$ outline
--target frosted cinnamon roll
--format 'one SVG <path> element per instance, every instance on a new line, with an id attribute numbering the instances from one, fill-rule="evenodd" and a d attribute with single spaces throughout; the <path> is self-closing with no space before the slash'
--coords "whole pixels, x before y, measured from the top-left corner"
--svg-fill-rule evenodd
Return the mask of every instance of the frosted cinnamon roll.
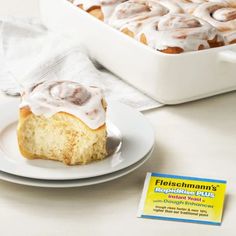
<path id="1" fill-rule="evenodd" d="M 149 22 L 150 18 L 155 17 L 161 17 L 167 14 L 172 13 L 179 13 L 183 11 L 178 5 L 173 2 L 166 0 L 130 0 L 118 5 L 114 11 L 108 23 L 115 28 L 120 30 L 128 35 L 132 36 L 140 30 L 146 23 L 146 21 Z"/>
<path id="2" fill-rule="evenodd" d="M 118 29 L 122 32 L 134 38 L 145 26 L 158 18 L 158 19 L 163 16 L 172 13 L 182 13 L 183 9 L 175 3 L 168 0 L 149 0 L 147 1 L 143 0 L 139 1 L 135 0 L 131 0 L 127 2 L 119 5 L 116 9 L 111 18 L 109 23 L 114 27 Z"/>
<path id="3" fill-rule="evenodd" d="M 203 19 L 212 25 L 220 31 L 224 37 L 226 44 L 228 44 L 235 43 L 236 39 L 236 3 L 235 1 L 235 5 L 227 2 L 223 2 L 221 3 L 206 3 L 202 4 L 194 11 L 194 15 Z"/>
<path id="4" fill-rule="evenodd" d="M 103 125 L 105 121 L 105 111 L 103 107 L 102 101 L 103 97 L 101 89 L 94 87 L 89 87 L 83 86 L 75 82 L 67 81 L 48 81 L 36 85 L 25 91 L 22 97 L 22 102 L 20 107 L 28 106 L 35 115 L 42 115 L 46 117 L 50 117 L 59 112 L 65 112 L 75 116 L 82 120 L 86 125 L 92 129 L 96 129 Z"/>
<path id="5" fill-rule="evenodd" d="M 95 87 L 87 87 L 75 82 L 65 81 L 50 81 L 37 84 L 23 92 L 22 101 L 20 105 L 20 113 L 17 133 L 18 135 L 18 142 L 20 150 L 23 156 L 30 159 L 43 159 L 60 161 L 68 165 L 84 164 L 91 161 L 105 158 L 107 154 L 106 147 L 106 126 L 105 122 L 106 114 L 106 104 L 102 94 L 101 90 Z"/>
<path id="6" fill-rule="evenodd" d="M 191 51 L 195 51 L 223 45 L 223 40 L 215 28 L 205 21 L 196 17 L 190 15 L 184 14 L 170 14 L 163 17 L 159 20 L 153 22 L 142 30 L 137 37 L 141 42 L 159 51 L 166 53 L 179 53 Z"/>
<path id="7" fill-rule="evenodd" d="M 119 4 L 126 1 L 127 0 L 74 0 L 73 4 L 77 6 L 86 11 L 97 18 L 103 21 L 107 21 L 114 10 L 115 7 Z"/>

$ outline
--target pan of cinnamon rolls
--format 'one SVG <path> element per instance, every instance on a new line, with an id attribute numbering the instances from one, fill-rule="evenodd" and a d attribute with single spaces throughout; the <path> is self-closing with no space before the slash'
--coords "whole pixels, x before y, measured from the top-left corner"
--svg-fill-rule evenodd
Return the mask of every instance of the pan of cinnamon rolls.
<path id="1" fill-rule="evenodd" d="M 49 0 L 40 0 L 41 10 L 41 19 L 48 28 L 68 35 L 86 48 L 89 55 L 107 69 L 141 91 L 164 104 L 177 104 L 231 91 L 236 89 L 236 0 Z"/>
<path id="2" fill-rule="evenodd" d="M 122 32 L 160 52 L 175 54 L 212 48 L 226 45 L 236 43 L 236 0 L 158 0 L 74 0 L 73 4 L 82 9 L 111 26 Z"/>

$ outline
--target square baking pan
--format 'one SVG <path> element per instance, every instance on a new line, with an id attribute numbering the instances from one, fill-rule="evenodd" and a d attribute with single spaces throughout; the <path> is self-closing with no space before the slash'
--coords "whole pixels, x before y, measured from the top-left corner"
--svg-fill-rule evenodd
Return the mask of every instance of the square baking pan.
<path id="1" fill-rule="evenodd" d="M 66 0 L 40 0 L 41 18 L 43 22 L 48 28 L 65 34 L 73 38 L 86 47 L 90 56 L 96 60 L 106 68 L 127 82 L 163 104 L 178 104 L 227 92 L 232 91 L 236 89 L 236 44 L 222 47 L 203 50 L 195 52 L 188 52 L 180 54 L 165 54 L 154 50 L 142 44 L 104 23 L 75 6 Z"/>

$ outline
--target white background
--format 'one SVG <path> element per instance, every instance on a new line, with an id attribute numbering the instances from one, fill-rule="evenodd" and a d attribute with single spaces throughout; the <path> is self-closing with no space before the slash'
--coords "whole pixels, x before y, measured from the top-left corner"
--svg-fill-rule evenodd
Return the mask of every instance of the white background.
<path id="1" fill-rule="evenodd" d="M 146 117 L 151 121 L 156 133 L 156 149 L 150 161 L 132 174 L 114 181 L 94 186 L 70 189 L 48 189 L 27 187 L 0 181 L 0 236 L 7 236 L 40 236 L 55 235 L 59 236 L 72 235 L 154 235 L 166 236 L 170 235 L 181 236 L 186 235 L 197 236 L 212 235 L 216 236 L 220 235 L 235 236 L 236 200 L 235 196 L 236 192 L 235 184 L 236 180 L 236 92 L 182 105 L 162 108 L 145 113 Z M 136 214 L 145 176 L 147 171 L 154 171 L 164 173 L 211 178 L 224 179 L 228 180 L 225 208 L 222 226 L 210 226 L 197 224 L 140 219 L 136 218 Z M 0 16 L 10 15 L 19 17 L 34 16 L 39 16 L 37 0 L 0 0 Z"/>

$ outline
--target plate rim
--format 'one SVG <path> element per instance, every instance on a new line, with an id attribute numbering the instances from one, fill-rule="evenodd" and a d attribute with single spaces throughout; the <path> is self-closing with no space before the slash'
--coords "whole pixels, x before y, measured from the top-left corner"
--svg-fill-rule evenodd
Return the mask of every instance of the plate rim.
<path id="1" fill-rule="evenodd" d="M 24 177 L 19 176 L 7 173 L 0 171 L 0 180 L 3 181 L 7 182 L 24 186 L 32 187 L 45 188 L 68 188 L 83 187 L 95 185 L 103 183 L 112 181 L 125 176 L 126 175 L 136 170 L 146 163 L 149 160 L 153 153 L 155 148 L 155 144 L 148 154 L 136 163 L 124 169 L 108 174 L 100 176 L 88 178 L 87 179 L 69 180 L 58 180 L 60 181 L 54 180 L 48 180 L 50 181 L 45 180 L 35 179 Z M 59 183 L 59 182 L 63 182 L 64 183 Z M 90 181 L 92 182 L 87 182 Z"/>

